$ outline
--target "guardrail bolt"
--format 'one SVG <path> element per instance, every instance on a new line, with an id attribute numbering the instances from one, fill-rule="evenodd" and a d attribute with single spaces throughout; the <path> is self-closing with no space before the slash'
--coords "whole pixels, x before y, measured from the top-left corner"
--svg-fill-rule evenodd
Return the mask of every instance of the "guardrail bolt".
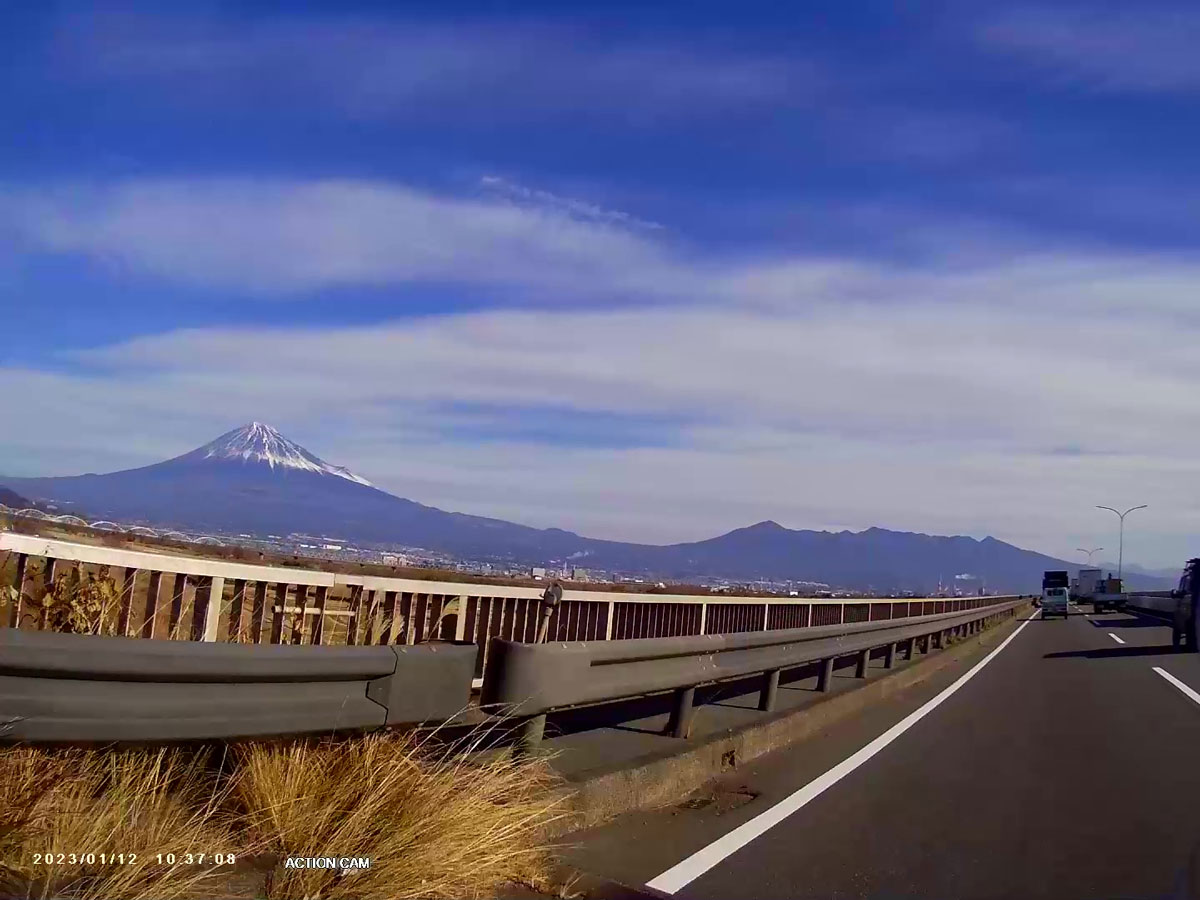
<path id="1" fill-rule="evenodd" d="M 830 689 L 831 681 L 833 674 L 835 658 L 829 658 L 822 661 L 820 674 L 819 674 L 817 690 L 821 692 L 826 692 Z"/>
<path id="2" fill-rule="evenodd" d="M 780 670 L 772 670 L 764 673 L 759 702 L 759 710 L 765 712 L 773 711 L 776 703 L 780 677 Z"/>
<path id="3" fill-rule="evenodd" d="M 695 686 L 680 689 L 675 692 L 675 701 L 667 729 L 672 736 L 678 738 L 687 738 L 690 734 L 694 711 Z"/>
<path id="4" fill-rule="evenodd" d="M 884 665 L 885 669 L 890 669 L 894 667 L 896 657 L 897 645 L 895 642 L 888 644 L 885 650 L 885 658 Z"/>
<path id="5" fill-rule="evenodd" d="M 858 655 L 855 673 L 855 677 L 859 679 L 863 679 L 867 677 L 867 669 L 871 650 L 863 650 Z"/>

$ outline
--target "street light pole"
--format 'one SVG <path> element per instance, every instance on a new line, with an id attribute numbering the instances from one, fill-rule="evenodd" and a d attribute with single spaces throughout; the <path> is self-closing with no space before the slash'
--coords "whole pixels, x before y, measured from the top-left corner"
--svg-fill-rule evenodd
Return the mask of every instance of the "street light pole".
<path id="1" fill-rule="evenodd" d="M 1088 564 L 1091 568 L 1093 554 L 1100 551 L 1105 549 L 1101 547 L 1088 550 L 1090 549 L 1082 548 L 1077 548 L 1077 551 L 1085 553 L 1088 555 Z"/>
<path id="2" fill-rule="evenodd" d="M 1136 510 L 1148 508 L 1148 505 L 1142 505 L 1133 507 L 1122 512 L 1110 507 L 1097 505 L 1098 508 L 1114 512 L 1120 518 L 1119 559 L 1118 581 L 1123 578 L 1123 528 L 1125 516 Z"/>

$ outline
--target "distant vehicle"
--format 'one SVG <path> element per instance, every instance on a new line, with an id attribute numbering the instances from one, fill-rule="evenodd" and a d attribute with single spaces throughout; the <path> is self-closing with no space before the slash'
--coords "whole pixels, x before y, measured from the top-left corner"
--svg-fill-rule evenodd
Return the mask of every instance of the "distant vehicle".
<path id="1" fill-rule="evenodd" d="M 1121 579 L 1113 578 L 1110 572 L 1108 579 L 1099 580 L 1091 596 L 1094 611 L 1098 613 L 1102 612 L 1109 608 L 1120 610 L 1126 606 L 1126 598 L 1123 592 L 1123 585 Z"/>
<path id="2" fill-rule="evenodd" d="M 1195 652 L 1200 648 L 1198 644 L 1197 619 L 1200 603 L 1200 559 L 1190 559 L 1186 564 L 1177 589 L 1172 592 L 1172 597 L 1176 600 L 1172 630 L 1173 645 L 1177 649 Z"/>
<path id="3" fill-rule="evenodd" d="M 1097 568 L 1080 568 L 1073 595 L 1077 600 L 1090 601 L 1095 593 L 1101 589 L 1103 578 L 1102 570 Z"/>
<path id="4" fill-rule="evenodd" d="M 1068 571 L 1045 571 L 1043 579 L 1041 604 L 1042 612 L 1042 618 L 1048 618 L 1052 615 L 1061 615 L 1064 619 L 1069 616 L 1068 607 L 1069 600 L 1068 591 L 1070 580 Z"/>

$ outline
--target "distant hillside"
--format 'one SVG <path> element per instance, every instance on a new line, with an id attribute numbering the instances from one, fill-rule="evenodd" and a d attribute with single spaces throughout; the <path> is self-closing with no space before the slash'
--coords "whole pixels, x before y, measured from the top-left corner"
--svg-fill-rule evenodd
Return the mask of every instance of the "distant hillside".
<path id="1" fill-rule="evenodd" d="M 1078 565 L 1010 545 L 994 538 L 944 537 L 871 528 L 859 533 L 789 530 L 770 520 L 703 541 L 661 546 L 597 540 L 555 528 L 538 529 L 501 520 L 444 511 L 386 493 L 347 469 L 326 462 L 268 426 L 254 422 L 174 459 L 137 469 L 99 475 L 45 478 L 0 478 L 15 499 L 9 506 L 29 506 L 14 490 L 38 502 L 52 502 L 63 512 L 86 510 L 92 516 L 116 521 L 225 533 L 322 535 L 359 543 L 403 545 L 467 557 L 535 564 L 569 560 L 582 567 L 644 574 L 672 580 L 805 580 L 856 589 L 932 591 L 938 584 L 955 585 L 955 575 L 970 575 L 968 583 L 999 591 L 1028 592 L 1039 590 L 1044 569 L 1078 570 Z M 1130 588 L 1151 590 L 1171 587 L 1169 580 L 1131 573 L 1127 579 Z"/>
<path id="2" fill-rule="evenodd" d="M 946 537 L 871 528 L 861 532 L 824 532 L 788 529 L 769 520 L 711 539 L 662 547 L 612 544 L 597 546 L 581 564 L 607 568 L 652 568 L 664 577 L 715 576 L 729 578 L 803 579 L 856 588 L 931 590 L 940 582 L 952 585 L 957 574 L 970 575 L 990 588 L 1025 592 L 1039 590 L 1043 571 L 1060 568 L 1076 573 L 1079 565 L 1007 544 L 994 538 Z M 1126 582 L 1135 589 L 1154 590 L 1168 587 L 1162 579 L 1131 573 Z"/>
<path id="3" fill-rule="evenodd" d="M 33 507 L 31 501 L 21 496 L 10 489 L 0 486 L 0 503 L 12 509 L 22 509 Z"/>

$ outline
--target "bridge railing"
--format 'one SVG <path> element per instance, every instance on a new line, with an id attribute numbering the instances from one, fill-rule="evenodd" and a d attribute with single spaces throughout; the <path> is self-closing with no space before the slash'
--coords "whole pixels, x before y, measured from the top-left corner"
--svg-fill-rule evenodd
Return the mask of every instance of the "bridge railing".
<path id="1" fill-rule="evenodd" d="M 256 644 L 417 645 L 434 639 L 468 641 L 478 645 L 473 672 L 478 687 L 495 639 L 532 643 L 536 636 L 541 609 L 542 588 L 385 577 L 256 564 L 88 544 L 0 531 L 0 598 L 8 608 L 0 611 L 0 625 L 37 630 L 47 627 L 49 614 L 41 599 L 60 576 L 73 572 L 109 579 L 115 590 L 105 633 L 133 637 Z M 996 602 L 996 597 L 881 599 L 797 598 L 675 594 L 638 594 L 566 588 L 562 602 L 549 618 L 548 641 L 600 641 L 764 632 L 889 620 L 972 610 Z"/>

